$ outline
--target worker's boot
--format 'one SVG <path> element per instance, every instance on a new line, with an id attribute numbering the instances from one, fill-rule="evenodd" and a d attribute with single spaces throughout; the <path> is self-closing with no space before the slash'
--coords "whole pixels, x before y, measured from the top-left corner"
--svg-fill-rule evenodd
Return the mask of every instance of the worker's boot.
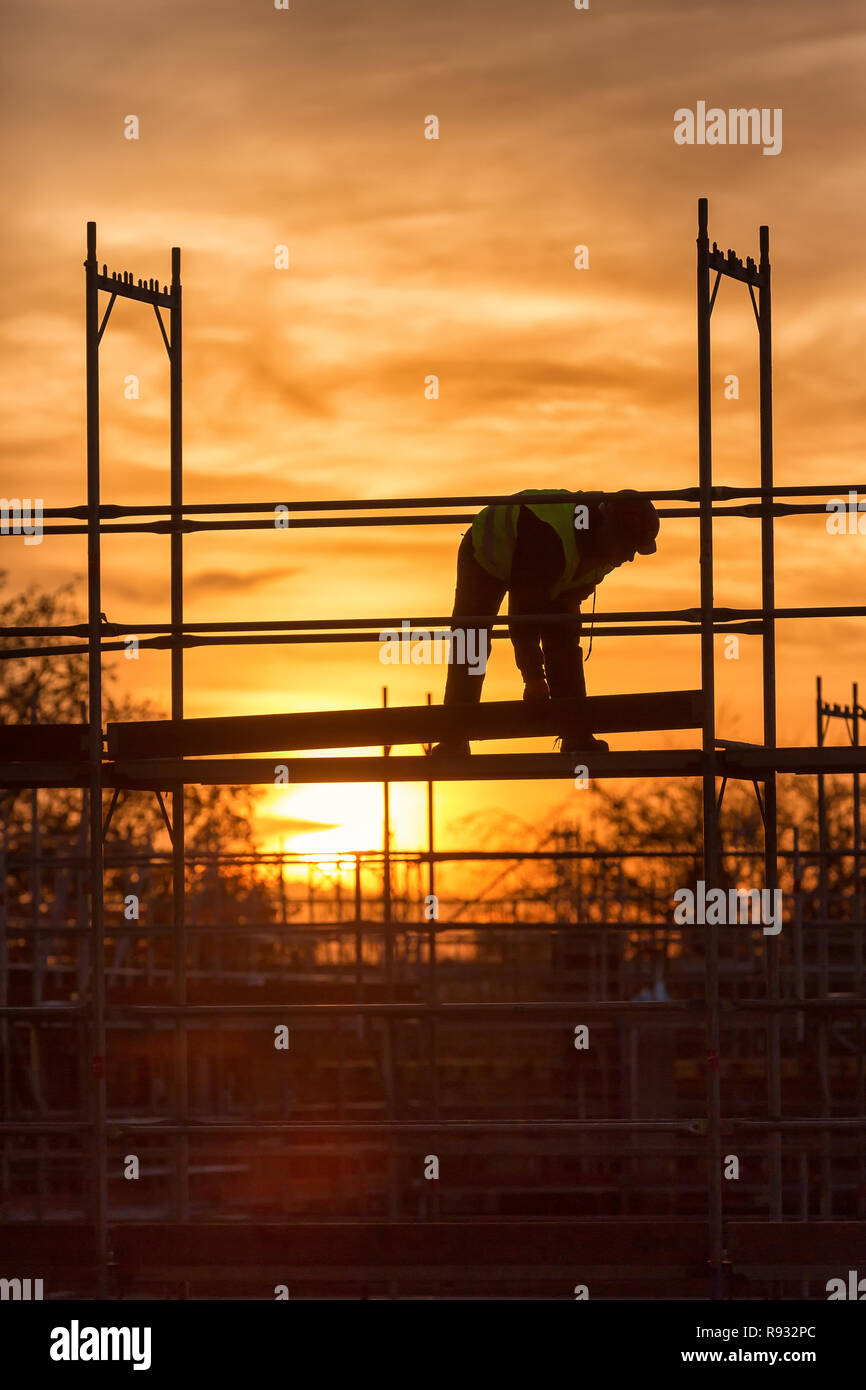
<path id="1" fill-rule="evenodd" d="M 592 752 L 597 753 L 604 753 L 609 752 L 609 744 L 605 741 L 598 738 L 589 731 L 577 731 L 559 737 L 556 741 L 557 752 L 570 755 Z"/>
<path id="2" fill-rule="evenodd" d="M 471 755 L 470 740 L 453 739 L 444 741 L 434 746 L 431 753 L 431 757 L 441 760 L 453 758 L 463 758 Z"/>

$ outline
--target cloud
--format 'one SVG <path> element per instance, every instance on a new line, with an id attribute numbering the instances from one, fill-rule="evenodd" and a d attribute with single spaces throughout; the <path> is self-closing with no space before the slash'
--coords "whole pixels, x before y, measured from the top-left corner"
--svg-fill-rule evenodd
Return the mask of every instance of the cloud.
<path id="1" fill-rule="evenodd" d="M 199 598 L 207 596 L 251 592 L 295 578 L 301 572 L 295 567 L 276 567 L 251 571 L 220 569 L 208 570 L 186 575 L 184 581 L 184 594 L 187 599 Z M 114 599 L 129 599 L 140 601 L 152 593 L 153 586 L 151 578 L 143 577 L 140 583 L 130 579 L 112 574 L 108 578 L 106 585 Z"/>
<path id="2" fill-rule="evenodd" d="M 292 567 L 243 572 L 224 570 L 205 571 L 190 576 L 185 582 L 185 592 L 190 597 L 200 597 L 205 595 L 253 591 L 295 577 L 299 572 L 297 568 Z"/>
<path id="3" fill-rule="evenodd" d="M 260 833 L 267 834 L 279 833 L 287 838 L 294 834 L 322 832 L 339 828 L 340 822 L 328 822 L 281 815 L 277 813 L 258 810 L 254 810 L 254 822 Z"/>
<path id="4" fill-rule="evenodd" d="M 681 486 L 696 482 L 694 247 L 696 195 L 711 196 L 711 236 L 754 255 L 759 222 L 772 225 L 777 475 L 791 481 L 859 474 L 863 450 L 862 142 L 866 21 L 860 3 L 789 2 L 734 0 L 714 9 L 688 0 L 624 0 L 588 11 L 508 0 L 408 7 L 403 0 L 324 0 L 283 12 L 230 0 L 148 0 L 143 9 L 94 0 L 83 9 L 59 0 L 11 0 L 7 22 L 8 185 L 16 190 L 0 232 L 0 252 L 27 289 L 26 309 L 12 297 L 0 311 L 4 492 L 75 505 L 84 494 L 82 266 L 85 218 L 98 220 L 100 262 L 166 280 L 170 246 L 183 247 L 185 498 L 215 502 L 488 493 L 546 486 Z M 196 534 L 185 540 L 186 601 L 221 617 L 317 617 L 449 610 L 460 525 Z M 152 313 L 118 303 L 101 346 L 104 501 L 165 502 L 168 492 L 165 358 Z M 754 331 L 748 297 L 726 283 L 713 314 L 713 372 L 741 375 L 742 400 L 715 404 L 716 482 L 758 483 Z M 256 701 L 262 672 L 289 666 L 311 703 L 348 704 L 370 679 L 363 652 L 349 644 L 339 651 L 263 648 L 242 665 L 215 654 L 201 686 L 193 679 L 206 656 L 190 653 L 190 699 Z M 721 105 L 784 106 L 784 153 L 775 160 L 751 148 L 681 149 L 673 145 L 673 110 L 702 98 Z M 804 529 L 800 549 L 785 539 L 793 522 L 777 531 L 778 595 L 802 591 L 814 603 L 846 601 L 856 588 L 860 553 Z M 167 540 L 111 537 L 104 551 L 105 604 L 130 601 L 143 622 L 166 612 Z M 666 523 L 659 562 L 610 581 L 600 606 L 635 592 L 636 607 L 697 602 L 695 528 Z M 727 533 L 720 523 L 717 582 L 732 602 L 758 594 L 758 530 Z M 84 545 L 58 537 L 19 558 L 28 579 L 38 563 L 43 581 L 83 568 Z M 854 659 L 827 622 L 811 630 L 829 681 Z M 125 374 L 141 374 L 142 397 L 134 406 L 122 400 Z M 627 682 L 634 665 L 624 645 L 609 680 Z M 141 141 L 122 139 L 125 113 L 141 116 Z M 440 114 L 441 140 L 422 139 L 426 113 Z M 573 270 L 570 249 L 589 245 L 590 271 Z M 440 375 L 440 400 L 424 401 L 423 378 Z M 274 269 L 275 244 L 290 246 L 291 269 Z M 743 685 L 742 704 L 756 709 L 761 688 Z M 162 680 L 161 653 L 138 672 Z M 780 679 L 780 704 L 802 697 Z M 244 697 L 229 686 L 235 672 L 250 685 Z M 800 636 L 779 624 L 779 646 Z"/>

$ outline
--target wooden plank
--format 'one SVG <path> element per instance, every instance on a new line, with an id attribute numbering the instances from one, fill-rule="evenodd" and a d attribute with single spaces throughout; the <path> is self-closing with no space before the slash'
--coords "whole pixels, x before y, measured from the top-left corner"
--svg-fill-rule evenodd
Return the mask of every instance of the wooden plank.
<path id="1" fill-rule="evenodd" d="M 520 701 L 493 702 L 458 706 L 418 706 L 198 719 L 112 723 L 108 725 L 108 751 L 111 758 L 199 756 L 324 748 L 376 747 L 431 743 L 453 736 L 475 740 L 556 735 L 577 725 L 583 716 L 593 732 L 630 732 L 647 730 L 697 728 L 701 723 L 702 692 L 693 690 L 597 696 L 584 701 L 576 699 L 553 700 L 533 708 Z"/>
<path id="2" fill-rule="evenodd" d="M 20 762 L 0 760 L 0 788 L 13 789 L 86 787 L 89 783 L 90 772 L 88 763 L 79 760 L 74 762 L 61 760 Z"/>
<path id="3" fill-rule="evenodd" d="M 66 761 L 76 761 L 87 755 L 89 726 L 85 724 L 1 724 L 0 729 L 0 760 L 19 761 L 39 760 Z"/>
<path id="4" fill-rule="evenodd" d="M 284 1260 L 277 1265 L 166 1265 L 124 1266 L 118 1270 L 120 1285 L 126 1291 L 144 1286 L 177 1282 L 207 1284 L 275 1285 L 279 1283 L 321 1283 L 347 1285 L 387 1280 L 422 1281 L 433 1278 L 440 1282 L 482 1286 L 519 1281 L 575 1281 L 576 1276 L 593 1281 L 593 1292 L 601 1279 L 613 1282 L 618 1297 L 621 1285 L 647 1281 L 657 1285 L 665 1281 L 695 1279 L 706 1281 L 705 1271 L 695 1266 L 613 1265 L 575 1263 L 559 1266 L 552 1264 L 517 1264 L 473 1266 L 465 1264 L 450 1265 L 355 1265 L 347 1266 L 296 1264 Z"/>
<path id="5" fill-rule="evenodd" d="M 726 750 L 725 765 L 730 776 L 748 777 L 763 774 L 773 769 L 781 773 L 792 773 L 806 775 L 824 772 L 841 774 L 845 773 L 866 772 L 866 746 L 851 746 L 837 747 L 778 748 L 774 750 L 759 747 L 746 749 L 734 748 Z"/>
<path id="6" fill-rule="evenodd" d="M 169 309 L 173 307 L 173 300 L 171 294 L 162 292 L 158 289 L 153 291 L 146 287 L 140 287 L 133 282 L 124 282 L 119 277 L 99 274 L 97 278 L 97 288 L 121 297 L 133 299 L 143 302 L 161 306 Z"/>
<path id="7" fill-rule="evenodd" d="M 866 1274 L 866 1224 L 862 1221 L 832 1221 L 813 1220 L 806 1222 L 728 1222 L 727 1227 L 727 1255 L 736 1269 L 746 1266 L 763 1266 L 834 1267 L 841 1278 L 845 1276 L 849 1268 L 859 1268 Z"/>
<path id="8" fill-rule="evenodd" d="M 0 1228 L 0 1263 L 3 1267 L 2 1273 L 8 1277 L 47 1277 L 52 1271 L 90 1267 L 98 1262 L 98 1249 L 95 1228 L 91 1225 L 71 1223 L 48 1223 L 42 1224 L 9 1222 Z"/>
<path id="9" fill-rule="evenodd" d="M 580 1268 L 591 1263 L 609 1266 L 665 1266 L 704 1265 L 708 1254 L 708 1227 L 703 1221 L 631 1222 L 540 1221 L 530 1220 L 408 1223 L 404 1222 L 237 1225 L 212 1223 L 127 1225 L 115 1227 L 112 1242 L 117 1265 L 133 1272 L 149 1268 L 196 1267 L 215 1271 L 220 1265 L 241 1268 L 316 1267 L 322 1269 L 392 1267 L 405 1272 L 411 1268 L 519 1265 Z"/>

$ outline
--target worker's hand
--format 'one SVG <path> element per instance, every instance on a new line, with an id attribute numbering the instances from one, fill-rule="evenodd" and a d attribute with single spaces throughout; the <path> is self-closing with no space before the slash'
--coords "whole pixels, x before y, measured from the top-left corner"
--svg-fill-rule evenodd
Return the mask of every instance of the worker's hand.
<path id="1" fill-rule="evenodd" d="M 536 705 L 546 702 L 550 699 L 550 690 L 544 677 L 538 677 L 526 681 L 523 696 L 523 700 L 529 704 Z"/>

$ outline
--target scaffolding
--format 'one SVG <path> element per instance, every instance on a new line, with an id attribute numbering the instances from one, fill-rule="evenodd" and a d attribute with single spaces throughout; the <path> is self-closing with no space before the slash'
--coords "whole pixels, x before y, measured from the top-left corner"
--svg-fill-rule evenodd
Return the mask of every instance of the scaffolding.
<path id="1" fill-rule="evenodd" d="M 169 285 L 98 269 L 95 223 L 87 223 L 87 506 L 45 509 L 45 534 L 87 536 L 87 624 L 6 628 L 4 658 L 86 653 L 90 704 L 81 725 L 11 725 L 0 731 L 1 783 L 9 797 L 33 793 L 35 881 L 30 924 L 13 924 L 32 941 L 31 1002 L 9 1002 L 9 922 L 2 922 L 4 1104 L 10 1103 L 14 1027 L 28 1025 L 38 1093 L 40 1029 L 73 1043 L 89 1098 L 86 1119 L 3 1118 L 0 1141 L 35 1144 L 39 1216 L 45 1144 L 62 1136 L 84 1143 L 91 1184 L 88 1222 L 9 1222 L 2 1251 L 62 1270 L 90 1271 L 100 1296 L 145 1287 L 200 1287 L 216 1277 L 259 1289 L 279 1268 L 315 1293 L 346 1283 L 391 1292 L 511 1286 L 550 1292 L 587 1270 L 613 1297 L 666 1278 L 669 1291 L 721 1298 L 743 1277 L 801 1289 L 864 1256 L 862 1138 L 864 1116 L 860 774 L 866 768 L 855 687 L 850 747 L 826 747 L 820 691 L 816 748 L 777 747 L 775 631 L 777 620 L 866 616 L 866 606 L 775 607 L 775 518 L 825 512 L 824 496 L 852 491 L 852 484 L 783 487 L 773 481 L 770 233 L 762 226 L 758 262 L 709 246 L 706 199 L 698 203 L 697 296 L 699 471 L 697 488 L 647 490 L 663 518 L 698 521 L 700 540 L 700 601 L 692 609 L 599 613 L 593 636 L 688 636 L 701 642 L 701 690 L 643 697 L 643 714 L 612 697 L 598 697 L 597 728 L 700 728 L 700 747 L 587 754 L 588 779 L 657 777 L 699 780 L 702 792 L 701 878 L 707 891 L 728 887 L 719 827 L 727 784 L 734 779 L 754 785 L 763 831 L 763 889 L 773 894 L 784 861 L 800 884 L 809 851 L 778 846 L 777 777 L 791 772 L 819 778 L 818 918 L 795 888 L 790 961 L 778 936 L 761 934 L 743 973 L 750 988 L 736 989 L 715 919 L 702 927 L 699 998 L 614 997 L 610 937 L 654 938 L 666 927 L 656 911 L 618 918 L 607 898 L 601 916 L 558 912 L 554 920 L 473 922 L 472 951 L 495 931 L 507 942 L 547 932 L 558 939 L 555 969 L 539 973 L 560 997 L 527 997 L 513 970 L 495 974 L 506 997 L 491 999 L 481 971 L 462 968 L 458 993 L 478 987 L 479 998 L 452 997 L 446 976 L 447 946 L 468 928 L 457 920 L 401 922 L 394 882 L 410 862 L 391 848 L 389 784 L 416 780 L 427 787 L 428 849 L 416 857 L 416 886 L 433 896 L 447 856 L 434 848 L 434 784 L 444 780 L 574 779 L 571 755 L 520 752 L 431 761 L 429 747 L 452 712 L 428 708 L 187 721 L 183 654 L 189 647 L 372 641 L 403 618 L 187 624 L 183 604 L 184 536 L 203 531 L 273 529 L 283 503 L 191 504 L 183 502 L 181 260 L 173 247 Z M 340 1000 L 191 999 L 197 942 L 237 928 L 189 921 L 185 787 L 274 783 L 274 758 L 239 756 L 275 748 L 291 783 L 371 781 L 383 785 L 383 849 L 355 855 L 351 921 L 317 922 L 310 893 L 308 923 L 278 923 L 284 942 L 294 933 L 348 932 L 353 954 L 348 972 L 338 946 Z M 103 504 L 100 490 L 99 347 L 117 297 L 152 305 L 170 369 L 170 501 L 142 507 Z M 580 1115 L 443 1116 L 442 1038 L 483 1033 L 482 1073 L 489 1077 L 498 1040 L 539 1039 L 572 1025 L 576 1016 L 610 1033 L 599 1055 L 598 1104 L 579 1102 Z M 227 1030 L 258 1021 L 312 1030 L 323 1049 L 336 1042 L 338 1116 L 332 1120 L 210 1117 L 192 1104 L 191 1071 L 210 1027 L 219 1053 Z M 616 1219 L 506 1219 L 445 1201 L 445 1188 L 423 1183 L 415 1221 L 405 1222 L 407 1144 L 434 1138 L 464 1156 L 495 1139 L 501 1155 L 540 1141 L 564 1158 L 566 1181 L 611 1191 L 610 1160 L 625 1147 Z M 310 1222 L 309 1214 L 277 1228 L 202 1223 L 190 1203 L 190 1175 L 229 1172 L 238 1155 L 219 1151 L 231 1139 L 271 1146 L 278 1165 L 291 1136 L 315 1142 L 321 1162 L 367 1152 L 381 1201 L 349 1208 L 352 1220 Z M 710 324 L 722 278 L 746 284 L 759 330 L 760 487 L 732 488 L 713 483 Z M 116 955 L 126 930 L 106 921 L 106 841 L 119 800 L 138 791 L 156 795 L 170 838 L 170 919 L 152 926 L 171 943 L 170 965 Z M 45 1001 L 40 937 L 56 929 L 38 919 L 38 789 L 80 788 L 88 832 L 77 858 L 86 863 L 90 892 L 76 899 L 82 951 L 66 999 Z M 103 616 L 100 538 L 106 534 L 170 536 L 170 621 L 126 627 Z M 147 726 L 103 723 L 102 662 L 133 634 L 142 646 L 171 652 L 171 720 Z M 474 507 L 512 498 L 483 496 L 292 501 L 291 527 L 466 524 Z M 827 927 L 829 917 L 825 777 L 834 772 L 854 777 L 853 912 L 833 922 L 852 942 L 855 991 L 840 990 Z M 720 634 L 756 635 L 761 640 L 763 743 L 752 745 L 717 736 L 714 637 Z M 144 1115 L 124 1115 L 108 1105 L 107 1054 L 125 1028 L 170 1046 L 170 1082 Z M 761 607 L 721 608 L 714 603 L 713 524 L 729 516 L 761 521 Z M 111 1220 L 109 1156 L 129 1136 L 156 1145 L 154 1161 L 171 1186 L 166 1220 Z M 677 1065 L 680 1034 L 694 1060 L 690 1115 L 646 1114 L 640 1059 L 667 1038 Z M 783 1112 L 783 1029 L 804 1037 L 815 1020 L 822 1102 L 818 1116 Z M 376 1045 L 384 1112 L 372 1121 L 350 1112 L 343 1041 L 353 1030 Z M 736 1030 L 757 1030 L 764 1039 L 764 1064 L 751 1077 L 747 1114 L 723 1114 L 721 1077 Z M 726 1136 L 738 1135 L 761 1166 L 761 1178 L 744 1185 L 757 1204 L 744 1210 L 723 1193 Z M 850 1075 L 833 1052 L 833 1029 L 856 1021 L 855 1113 L 834 1112 L 832 1082 Z M 657 1221 L 684 1156 L 704 1165 L 694 1204 L 660 1232 Z M 511 737 L 536 732 L 504 704 L 481 706 L 471 737 Z M 110 1002 L 124 970 L 170 981 L 171 1000 Z M 659 1205 L 652 1221 L 630 1209 L 622 1174 L 647 1166 Z M 292 757 L 297 749 L 375 746 L 382 755 Z M 811 1220 L 810 1154 L 821 1159 L 820 1221 Z M 373 921 L 367 920 L 363 878 L 373 870 L 382 881 Z M 856 1220 L 836 1220 L 832 1192 L 850 1188 Z M 447 634 L 451 618 L 412 618 L 409 626 Z M 428 1077 L 406 1109 L 408 1063 Z M 564 864 L 587 855 L 561 847 L 538 857 Z M 650 698 L 667 700 L 675 712 L 652 720 Z M 592 1114 L 617 1097 L 628 1115 Z M 811 926 L 818 932 L 816 963 L 803 942 Z M 393 755 L 402 743 L 422 745 L 420 754 Z M 229 986 L 211 961 L 204 973 Z M 766 1090 L 757 1115 L 755 1078 Z M 544 1074 L 562 1077 L 561 1057 Z M 355 1196 L 365 1193 L 363 1158 Z M 508 635 L 497 618 L 493 640 Z"/>

